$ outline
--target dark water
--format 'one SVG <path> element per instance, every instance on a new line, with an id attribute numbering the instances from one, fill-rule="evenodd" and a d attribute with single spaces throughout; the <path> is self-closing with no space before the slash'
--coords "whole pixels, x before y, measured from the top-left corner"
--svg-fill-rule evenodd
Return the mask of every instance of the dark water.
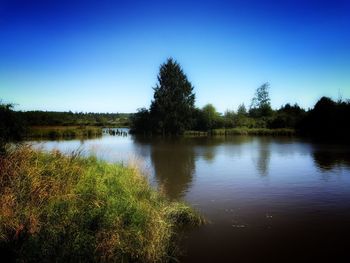
<path id="1" fill-rule="evenodd" d="M 151 184 L 161 184 L 168 196 L 174 199 L 183 199 L 199 210 L 211 223 L 188 232 L 183 243 L 185 254 L 180 258 L 181 262 L 290 262 L 307 261 L 350 262 L 349 244 L 350 238 L 350 149 L 347 145 L 317 144 L 295 138 L 251 137 L 238 136 L 234 137 L 163 139 L 152 139 L 103 135 L 103 138 L 83 141 L 78 140 L 40 143 L 41 147 L 48 149 L 56 148 L 68 152 L 81 146 L 85 154 L 94 153 L 99 157 L 109 161 L 121 161 L 125 162 L 138 160 L 149 173 Z"/>

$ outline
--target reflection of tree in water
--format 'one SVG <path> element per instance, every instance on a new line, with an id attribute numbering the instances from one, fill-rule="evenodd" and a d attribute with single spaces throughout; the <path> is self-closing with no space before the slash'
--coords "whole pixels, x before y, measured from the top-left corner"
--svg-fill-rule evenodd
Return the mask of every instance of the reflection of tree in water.
<path id="1" fill-rule="evenodd" d="M 325 171 L 329 171 L 333 169 L 338 166 L 343 165 L 350 167 L 350 152 L 346 149 L 336 149 L 333 147 L 326 147 L 328 148 L 319 147 L 315 146 L 312 155 L 315 163 L 321 170 Z"/>
<path id="2" fill-rule="evenodd" d="M 214 163 L 216 157 L 218 152 L 222 151 L 226 154 L 230 156 L 233 154 L 240 155 L 242 150 L 240 146 L 250 142 L 252 137 L 244 136 L 215 136 L 213 137 L 197 138 L 196 137 L 194 141 L 196 145 L 196 155 L 203 157 L 203 159 L 209 163 Z M 224 147 L 220 149 L 223 145 Z M 234 147 L 234 150 L 231 148 Z"/>
<path id="3" fill-rule="evenodd" d="M 195 159 L 193 145 L 186 144 L 182 141 L 168 141 L 162 140 L 152 145 L 151 152 L 151 158 L 154 168 L 156 177 L 159 183 L 164 189 L 167 195 L 172 198 L 178 198 L 183 196 L 183 195 L 190 186 L 195 168 Z"/>
<path id="4" fill-rule="evenodd" d="M 132 136 L 139 153 L 143 153 L 145 157 L 149 153 L 151 162 L 154 169 L 156 179 L 170 198 L 181 198 L 191 185 L 196 167 L 196 156 L 201 157 L 209 163 L 214 162 L 217 154 L 218 147 L 223 146 L 227 147 L 227 154 L 232 154 L 232 147 L 234 147 L 234 153 L 240 155 L 241 150 L 240 146 L 252 141 L 251 137 L 238 136 L 234 137 L 186 138 L 156 138 L 138 137 Z M 264 158 L 260 158 L 258 162 L 263 171 L 267 172 L 269 153 L 264 155 L 265 157 L 265 165 L 261 160 Z"/>
<path id="5" fill-rule="evenodd" d="M 206 138 L 195 138 L 194 141 L 197 147 L 196 148 L 196 155 L 201 156 L 202 156 L 204 160 L 210 163 L 214 162 L 216 154 L 216 149 L 219 144 L 223 142 L 221 141 L 216 140 L 216 138 L 208 138 L 204 137 Z"/>
<path id="6" fill-rule="evenodd" d="M 203 152 L 203 157 L 206 161 L 211 162 L 213 162 L 215 157 L 215 150 L 214 152 L 213 147 L 206 147 L 204 151 Z"/>
<path id="7" fill-rule="evenodd" d="M 194 146 L 187 140 L 167 138 L 150 139 L 141 140 L 143 139 L 136 139 L 135 142 L 143 144 L 145 140 L 148 141 L 150 148 L 150 155 L 155 174 L 156 179 L 167 195 L 171 198 L 181 198 L 187 190 L 190 187 L 195 169 L 195 159 Z"/>
<path id="8" fill-rule="evenodd" d="M 270 158 L 270 150 L 269 146 L 271 142 L 266 138 L 259 138 L 258 141 L 258 145 L 256 149 L 258 151 L 257 158 L 253 158 L 253 162 L 254 162 L 258 171 L 261 176 L 265 176 L 268 175 L 269 166 Z"/>

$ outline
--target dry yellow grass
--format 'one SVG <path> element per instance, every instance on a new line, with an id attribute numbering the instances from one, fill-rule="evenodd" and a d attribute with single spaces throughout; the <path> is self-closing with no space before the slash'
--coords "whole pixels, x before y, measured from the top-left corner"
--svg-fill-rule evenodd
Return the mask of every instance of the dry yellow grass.
<path id="1" fill-rule="evenodd" d="M 130 167 L 98 161 L 95 157 L 83 158 L 77 153 L 66 156 L 57 151 L 46 153 L 24 146 L 19 148 L 8 150 L 6 155 L 0 156 L 0 244 L 3 251 L 14 256 L 20 261 L 34 262 L 39 261 L 50 261 L 61 262 L 68 261 L 121 262 L 163 262 L 171 258 L 177 229 L 185 225 L 198 225 L 203 221 L 193 210 L 184 204 L 169 201 L 158 192 L 151 188 L 145 178 L 135 166 Z"/>

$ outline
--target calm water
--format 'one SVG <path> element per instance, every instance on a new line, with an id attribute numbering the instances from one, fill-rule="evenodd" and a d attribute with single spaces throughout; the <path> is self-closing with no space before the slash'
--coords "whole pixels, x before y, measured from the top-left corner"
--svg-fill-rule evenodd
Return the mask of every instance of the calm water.
<path id="1" fill-rule="evenodd" d="M 53 142 L 41 142 L 36 145 L 45 149 L 57 149 L 67 152 L 81 148 L 84 154 L 94 153 L 100 158 L 110 161 L 132 162 L 137 160 L 150 175 L 151 184 L 161 184 L 170 198 L 177 199 L 184 199 L 202 213 L 212 223 L 188 232 L 183 243 L 185 253 L 180 262 L 259 262 L 264 261 L 279 262 L 328 260 L 330 262 L 350 262 L 348 247 L 350 236 L 350 148 L 346 146 L 325 144 L 316 144 L 299 139 L 267 137 L 228 137 L 208 138 L 152 139 L 104 135 L 102 138 L 82 141 L 77 140 Z"/>

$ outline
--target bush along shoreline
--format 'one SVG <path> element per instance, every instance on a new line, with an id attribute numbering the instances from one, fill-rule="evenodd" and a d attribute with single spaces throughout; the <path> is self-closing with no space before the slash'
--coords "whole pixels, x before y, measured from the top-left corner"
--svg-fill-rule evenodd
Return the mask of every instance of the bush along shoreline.
<path id="1" fill-rule="evenodd" d="M 171 261 L 176 255 L 176 241 L 181 230 L 190 226 L 195 227 L 205 222 L 192 208 L 183 203 L 170 201 L 158 191 L 150 187 L 146 177 L 135 167 L 108 163 L 92 157 L 81 157 L 79 153 L 64 155 L 58 151 L 46 152 L 35 150 L 28 146 L 21 146 L 8 149 L 0 158 L 0 245 L 1 255 L 18 262 L 162 262 Z"/>
<path id="2" fill-rule="evenodd" d="M 200 131 L 187 131 L 183 134 L 186 136 L 229 136 L 244 135 L 265 136 L 292 136 L 296 135 L 296 131 L 293 129 L 279 129 L 257 128 L 230 128 L 226 129 L 222 128 L 224 129 L 214 129 L 210 131 L 206 132 Z"/>
<path id="3" fill-rule="evenodd" d="M 33 126 L 28 128 L 26 134 L 23 136 L 27 139 L 49 139 L 53 140 L 60 139 L 64 139 L 87 138 L 94 138 L 102 136 L 102 127 L 76 126 Z"/>

